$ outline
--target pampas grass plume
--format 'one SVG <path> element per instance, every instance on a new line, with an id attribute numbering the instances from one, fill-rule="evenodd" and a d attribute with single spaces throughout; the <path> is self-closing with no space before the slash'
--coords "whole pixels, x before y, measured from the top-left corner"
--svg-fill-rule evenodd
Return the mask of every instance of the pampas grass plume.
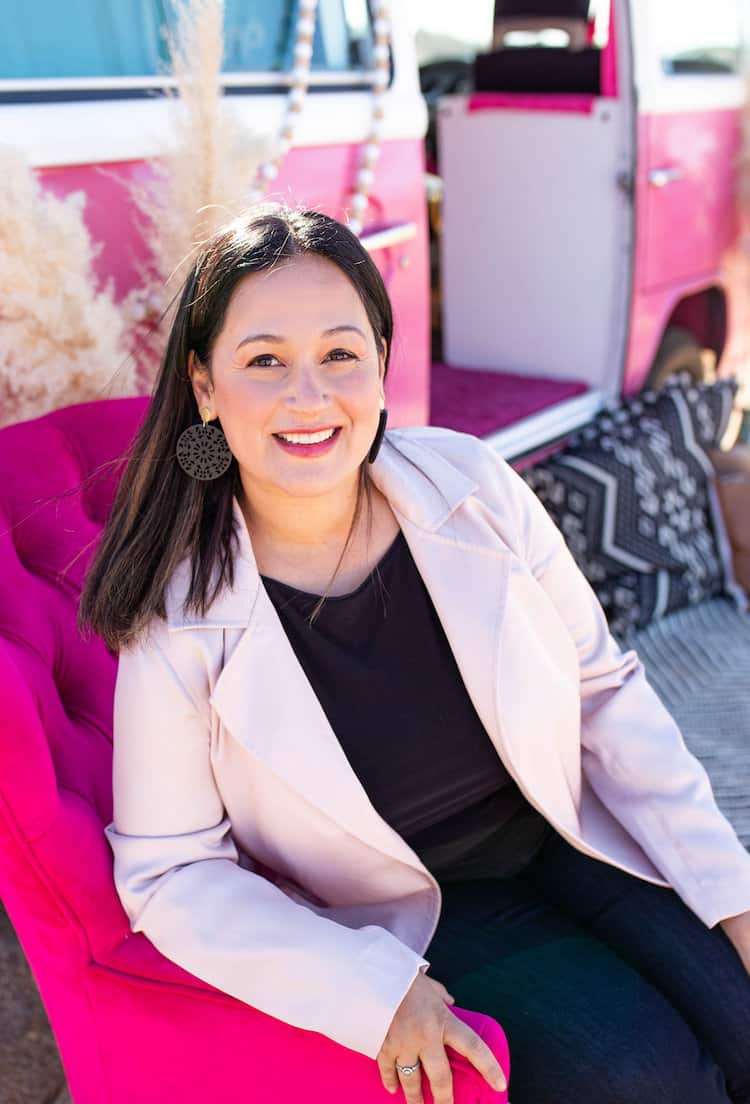
<path id="1" fill-rule="evenodd" d="M 270 155 L 271 138 L 249 133 L 232 112 L 221 88 L 224 10 L 223 0 L 175 0 L 176 34 L 167 36 L 171 74 L 175 79 L 177 92 L 167 89 L 172 105 L 173 133 L 169 150 L 160 158 L 151 160 L 152 179 L 147 184 L 131 185 L 131 195 L 150 259 L 140 270 L 141 286 L 133 290 L 123 303 L 135 349 L 146 376 L 153 378 L 163 351 L 177 293 L 198 246 L 243 209 L 259 163 Z"/>
<path id="2" fill-rule="evenodd" d="M 123 342 L 123 320 L 114 298 L 111 279 L 101 288 L 92 266 L 98 251 L 93 244 L 83 218 L 85 195 L 79 191 L 62 199 L 45 190 L 20 150 L 0 145 L 0 385 L 0 425 L 30 418 L 71 403 L 134 393 L 133 370 Z"/>

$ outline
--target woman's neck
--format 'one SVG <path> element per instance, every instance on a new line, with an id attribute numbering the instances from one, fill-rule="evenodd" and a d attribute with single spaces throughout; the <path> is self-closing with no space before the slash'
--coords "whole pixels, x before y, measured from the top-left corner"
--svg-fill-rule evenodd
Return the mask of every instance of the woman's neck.
<path id="1" fill-rule="evenodd" d="M 294 497 L 266 495 L 255 490 L 250 499 L 244 489 L 239 498 L 252 543 L 268 547 L 283 548 L 292 554 L 319 551 L 325 548 L 341 550 L 350 530 L 355 509 L 357 489 L 356 484 L 349 493 L 338 490 L 329 494 L 305 497 Z"/>

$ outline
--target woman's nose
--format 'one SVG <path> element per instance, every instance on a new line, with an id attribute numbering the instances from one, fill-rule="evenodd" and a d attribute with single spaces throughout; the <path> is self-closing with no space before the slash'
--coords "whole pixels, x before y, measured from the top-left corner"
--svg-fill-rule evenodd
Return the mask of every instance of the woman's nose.
<path id="1" fill-rule="evenodd" d="M 315 408 L 325 405 L 328 401 L 328 396 L 325 382 L 316 366 L 307 365 L 292 373 L 291 385 L 289 391 L 289 398 L 293 400 L 296 407 Z"/>

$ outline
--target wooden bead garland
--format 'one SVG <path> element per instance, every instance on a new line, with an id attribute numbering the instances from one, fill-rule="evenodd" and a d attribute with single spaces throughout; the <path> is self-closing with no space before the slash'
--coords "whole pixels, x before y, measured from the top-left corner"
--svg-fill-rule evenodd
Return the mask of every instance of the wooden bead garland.
<path id="1" fill-rule="evenodd" d="M 353 214 L 348 223 L 349 229 L 357 235 L 361 234 L 380 150 L 385 112 L 385 97 L 390 75 L 390 24 L 386 0 L 376 0 L 373 6 L 374 58 L 374 72 L 371 122 L 367 137 L 360 150 L 354 185 L 348 202 Z M 287 98 L 286 117 L 281 129 L 275 158 L 259 164 L 248 199 L 251 204 L 261 200 L 271 181 L 278 175 L 279 165 L 291 148 L 294 129 L 308 92 L 318 0 L 299 0 L 291 87 Z"/>
<path id="2" fill-rule="evenodd" d="M 308 91 L 318 0 L 300 0 L 297 18 L 291 86 L 287 97 L 286 114 L 279 136 L 276 155 L 273 159 L 261 163 L 258 167 L 253 185 L 247 198 L 251 204 L 261 200 L 271 181 L 278 175 L 279 165 L 290 149 L 296 124 Z"/>
<path id="3" fill-rule="evenodd" d="M 377 162 L 380 156 L 385 106 L 386 91 L 390 77 L 390 25 L 386 0 L 375 0 L 373 7 L 374 18 L 373 27 L 375 42 L 373 54 L 375 65 L 371 120 L 369 133 L 360 150 L 359 162 L 355 178 L 355 185 L 349 201 L 353 214 L 348 223 L 349 228 L 354 234 L 361 235 Z"/>

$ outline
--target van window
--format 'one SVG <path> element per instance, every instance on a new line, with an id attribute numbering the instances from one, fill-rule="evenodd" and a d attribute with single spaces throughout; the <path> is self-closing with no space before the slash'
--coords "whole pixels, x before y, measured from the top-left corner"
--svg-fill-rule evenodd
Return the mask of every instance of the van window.
<path id="1" fill-rule="evenodd" d="M 165 72 L 167 53 L 163 29 L 175 27 L 175 6 L 169 0 L 33 0 L 6 0 L 0 49 L 0 80 L 157 77 Z M 293 36 L 298 6 L 297 0 L 225 0 L 225 49 L 222 67 L 225 73 L 279 73 L 293 68 Z M 320 0 L 311 63 L 312 74 L 372 69 L 372 34 L 367 0 Z"/>
<path id="2" fill-rule="evenodd" d="M 660 0 L 649 5 L 649 18 L 652 23 L 654 38 L 663 70 L 667 75 L 694 74 L 729 74 L 739 72 L 742 64 L 742 18 L 738 0 L 714 0 L 692 4 L 679 0 Z"/>
<path id="3" fill-rule="evenodd" d="M 446 61 L 472 61 L 477 52 L 488 49 L 491 43 L 494 0 L 474 0 L 469 4 L 435 4 L 434 0 L 410 0 L 409 13 L 411 28 L 415 35 L 416 49 L 419 67 L 427 66 Z"/>

